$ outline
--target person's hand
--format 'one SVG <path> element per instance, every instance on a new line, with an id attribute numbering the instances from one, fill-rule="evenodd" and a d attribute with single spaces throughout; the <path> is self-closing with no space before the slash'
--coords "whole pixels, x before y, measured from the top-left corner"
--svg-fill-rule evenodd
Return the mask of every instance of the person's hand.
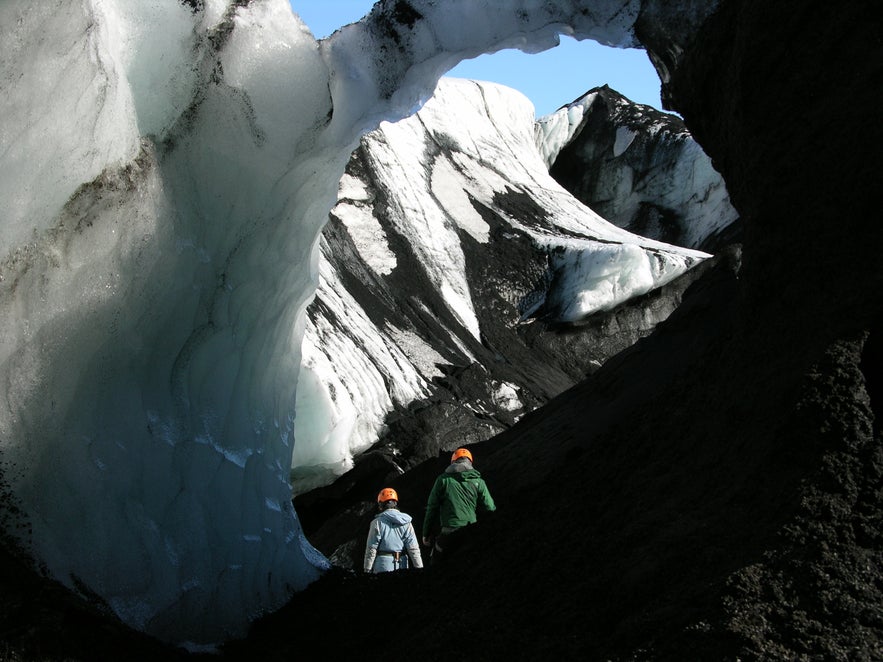
<path id="1" fill-rule="evenodd" d="M 431 538 L 427 537 L 423 537 L 422 540 L 424 546 L 426 547 L 430 547 L 431 543 Z"/>

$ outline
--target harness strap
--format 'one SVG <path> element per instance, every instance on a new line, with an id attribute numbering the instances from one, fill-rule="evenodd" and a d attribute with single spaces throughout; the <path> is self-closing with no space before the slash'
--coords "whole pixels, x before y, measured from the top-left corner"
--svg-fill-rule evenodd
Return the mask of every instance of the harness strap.
<path id="1" fill-rule="evenodd" d="M 380 555 L 388 556 L 392 556 L 394 557 L 397 562 L 401 556 L 403 552 L 401 551 L 394 552 L 390 551 L 378 551 L 377 554 Z"/>

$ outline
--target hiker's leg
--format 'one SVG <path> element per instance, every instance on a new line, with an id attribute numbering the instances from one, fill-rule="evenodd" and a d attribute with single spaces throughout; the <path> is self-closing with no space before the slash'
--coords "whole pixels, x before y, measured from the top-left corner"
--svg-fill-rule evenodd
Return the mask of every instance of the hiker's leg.
<path id="1" fill-rule="evenodd" d="M 447 541 L 447 536 L 443 534 L 439 534 L 434 540 L 432 545 L 432 549 L 430 553 L 430 565 L 437 565 L 441 560 L 445 552 Z"/>

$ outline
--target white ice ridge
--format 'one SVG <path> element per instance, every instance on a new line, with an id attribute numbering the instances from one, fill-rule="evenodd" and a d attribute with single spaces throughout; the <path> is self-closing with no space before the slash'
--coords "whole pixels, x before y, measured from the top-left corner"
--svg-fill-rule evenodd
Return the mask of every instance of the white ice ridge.
<path id="1" fill-rule="evenodd" d="M 3 479 L 31 531 L 21 537 L 50 574 L 71 587 L 83 586 L 106 600 L 126 623 L 166 640 L 202 645 L 241 635 L 255 616 L 277 607 L 328 569 L 328 562 L 305 541 L 289 498 L 293 424 L 305 306 L 317 288 L 317 241 L 349 154 L 363 132 L 411 113 L 430 97 L 440 75 L 462 59 L 508 47 L 536 52 L 556 45 L 560 33 L 623 47 L 637 45 L 632 28 L 640 7 L 637 0 L 411 0 L 412 15 L 391 11 L 398 3 L 380 2 L 369 18 L 317 43 L 285 0 L 183 3 L 178 0 L 61 0 L 50 4 L 7 0 L 0 4 L 0 193 L 4 202 L 0 230 L 0 445 Z M 4 516 L 9 532 L 27 531 Z"/>
<path id="2" fill-rule="evenodd" d="M 457 230 L 466 230 L 476 241 L 487 242 L 489 227 L 476 210 L 475 203 L 490 208 L 499 207 L 498 199 L 514 193 L 529 196 L 544 213 L 541 221 L 503 210 L 507 223 L 531 236 L 552 255 L 558 283 L 555 299 L 566 300 L 569 294 L 584 303 L 561 307 L 558 321 L 574 321 L 591 313 L 607 309 L 668 282 L 710 255 L 641 237 L 614 226 L 574 198 L 553 179 L 535 143 L 534 109 L 529 100 L 515 90 L 491 83 L 442 78 L 433 96 L 416 115 L 392 124 L 385 122 L 363 142 L 376 182 L 393 206 L 391 220 L 398 233 L 407 237 L 436 288 L 446 294 L 448 306 L 477 339 L 479 331 L 465 275 L 464 258 Z M 609 283 L 613 272 L 618 272 L 616 286 Z"/>
<path id="3" fill-rule="evenodd" d="M 370 173 L 370 186 L 350 174 L 343 176 L 332 216 L 342 225 L 359 256 L 378 284 L 397 267 L 397 259 L 386 232 L 405 239 L 409 250 L 419 257 L 419 270 L 435 292 L 439 292 L 461 328 L 449 329 L 452 344 L 459 333 L 480 339 L 480 329 L 467 278 L 466 259 L 461 238 L 463 230 L 480 245 L 489 243 L 489 227 L 474 205 L 501 210 L 498 198 L 519 194 L 545 212 L 541 224 L 513 213 L 504 219 L 511 234 L 520 231 L 533 238 L 537 248 L 549 254 L 551 290 L 545 294 L 546 313 L 560 321 L 577 321 L 661 286 L 709 255 L 653 241 L 620 230 L 580 203 L 551 177 L 534 141 L 534 107 L 523 94 L 500 85 L 442 77 L 432 98 L 414 115 L 394 123 L 385 122 L 362 139 L 359 154 Z M 354 456 L 376 443 L 387 412 L 426 395 L 443 359 L 410 328 L 397 328 L 387 321 L 379 328 L 347 291 L 332 267 L 333 256 L 323 236 L 318 305 L 307 322 L 295 425 L 294 486 L 295 493 L 326 483 L 352 466 Z M 384 225 L 374 215 L 375 197 L 382 198 Z"/>
<path id="4" fill-rule="evenodd" d="M 605 214 L 611 222 L 636 217 L 642 204 L 649 201 L 679 212 L 683 219 L 685 246 L 696 247 L 734 221 L 738 215 L 732 206 L 723 180 L 708 157 L 686 129 L 674 130 L 670 123 L 633 115 L 635 106 L 627 107 L 628 101 L 620 98 L 609 114 L 634 126 L 618 126 L 611 154 L 605 156 L 603 175 L 606 188 L 596 196 L 607 201 Z M 571 142 L 600 96 L 594 91 L 536 121 L 536 143 L 547 167 L 551 167 L 561 151 Z M 660 156 L 645 150 L 642 156 L 643 177 L 635 177 L 633 171 L 624 165 L 616 166 L 616 159 L 626 153 L 638 134 L 637 130 L 660 137 L 667 145 L 666 150 L 657 150 Z M 655 110 L 647 114 L 652 118 L 660 116 Z"/>

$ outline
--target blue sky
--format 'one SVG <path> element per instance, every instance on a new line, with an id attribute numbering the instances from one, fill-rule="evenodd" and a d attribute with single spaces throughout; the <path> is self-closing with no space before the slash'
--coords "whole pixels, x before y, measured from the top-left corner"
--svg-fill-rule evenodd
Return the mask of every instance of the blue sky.
<path id="1" fill-rule="evenodd" d="M 581 42 L 562 36 L 560 46 L 535 55 L 528 55 L 516 50 L 508 50 L 464 61 L 447 75 L 497 82 L 517 89 L 533 100 L 538 116 L 547 114 L 583 95 L 587 90 L 605 83 L 633 101 L 661 108 L 659 80 L 645 52 L 640 50 L 608 48 L 587 40 Z M 292 6 L 318 39 L 324 37 L 343 25 L 356 21 L 369 12 L 375 0 L 290 0 Z"/>

